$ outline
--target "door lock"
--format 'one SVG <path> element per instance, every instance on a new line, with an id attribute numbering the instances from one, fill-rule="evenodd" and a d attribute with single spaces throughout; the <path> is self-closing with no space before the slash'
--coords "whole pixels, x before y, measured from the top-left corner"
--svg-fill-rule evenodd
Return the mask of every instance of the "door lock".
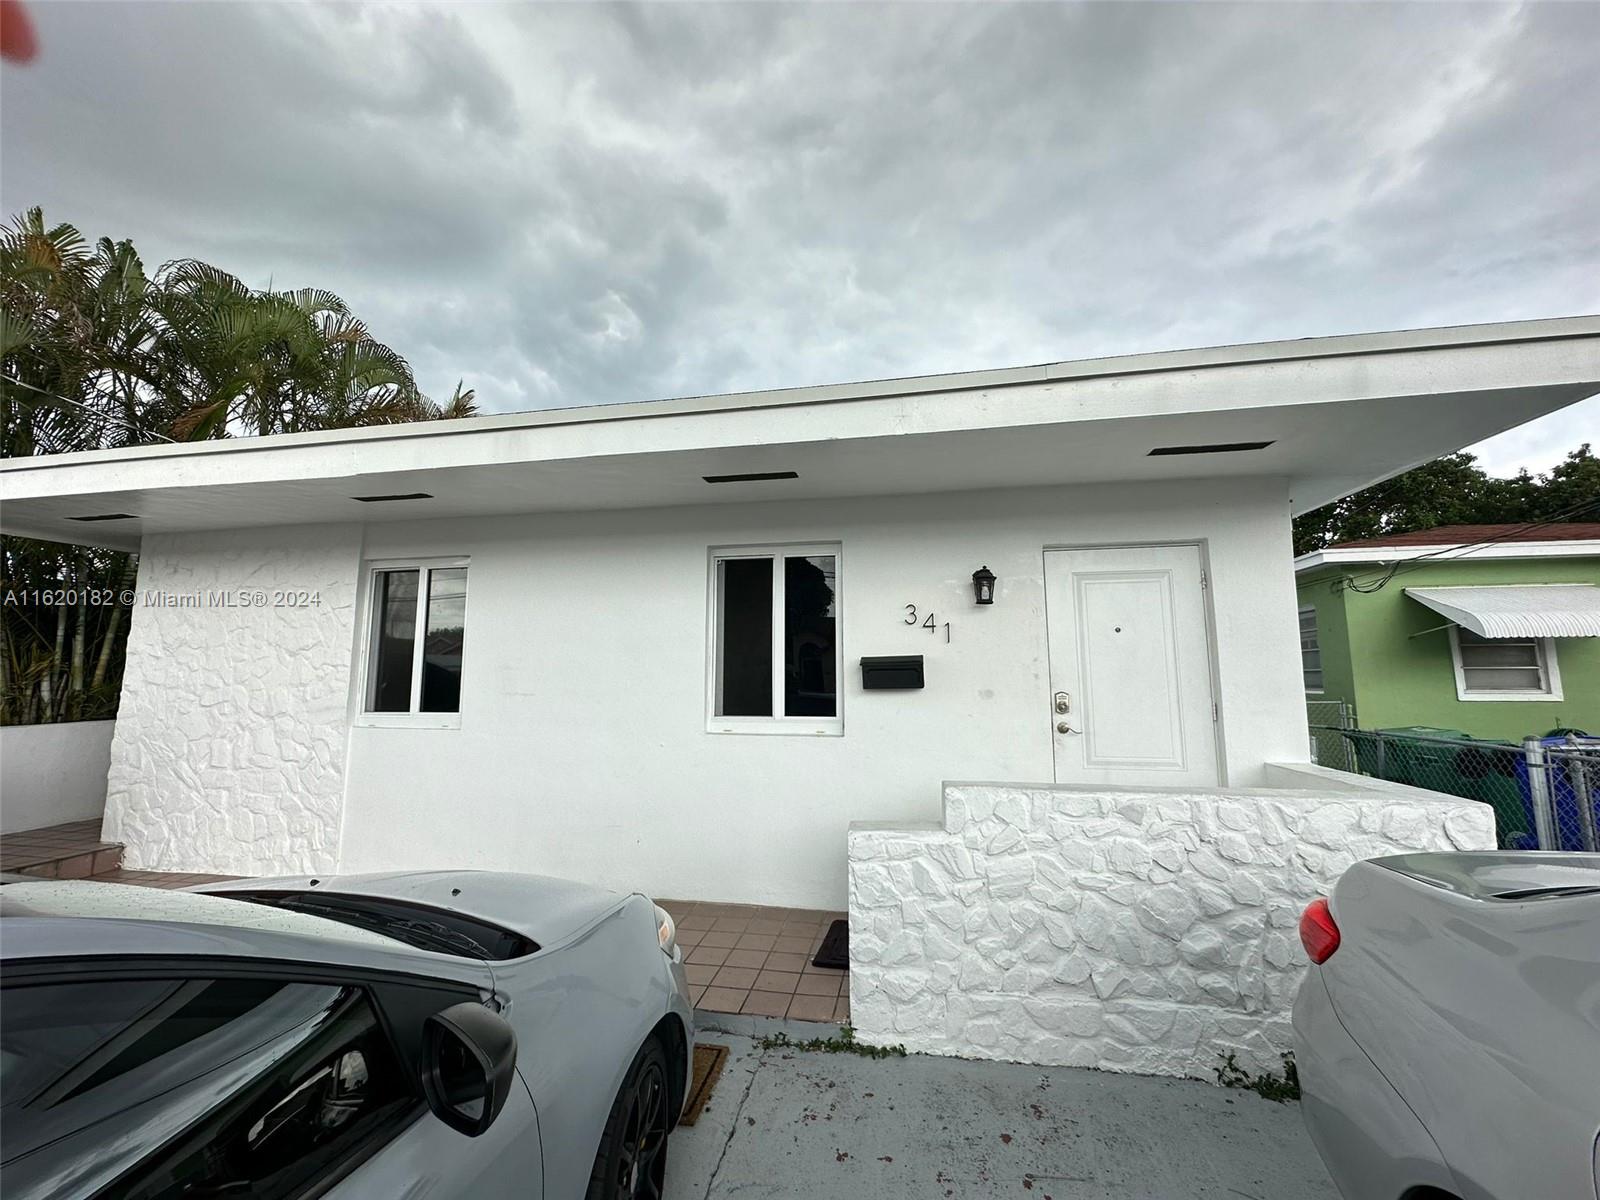
<path id="1" fill-rule="evenodd" d="M 1070 710 L 1070 695 L 1066 692 L 1058 692 L 1054 694 L 1054 708 L 1056 713 L 1061 714 L 1067 714 Z"/>

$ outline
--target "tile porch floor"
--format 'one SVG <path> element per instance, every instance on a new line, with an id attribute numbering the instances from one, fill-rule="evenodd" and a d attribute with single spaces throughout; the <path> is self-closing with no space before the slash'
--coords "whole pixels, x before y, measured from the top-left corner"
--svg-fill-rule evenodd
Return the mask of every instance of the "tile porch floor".
<path id="1" fill-rule="evenodd" d="M 50 879 L 81 879 L 173 889 L 236 878 L 228 875 L 131 870 L 121 868 L 122 845 L 101 839 L 101 819 L 95 818 L 52 826 L 0 835 L 0 872 Z"/>
<path id="2" fill-rule="evenodd" d="M 115 868 L 121 863 L 121 846 L 100 840 L 101 820 L 97 818 L 7 834 L 0 838 L 0 872 L 22 872 L 48 878 L 82 878 Z"/>
<path id="3" fill-rule="evenodd" d="M 712 1012 L 750 1014 L 809 1021 L 846 1023 L 849 1019 L 848 971 L 814 967 L 812 961 L 831 922 L 845 917 L 845 913 L 720 903 L 661 900 L 657 902 L 673 916 L 695 1009 Z"/>

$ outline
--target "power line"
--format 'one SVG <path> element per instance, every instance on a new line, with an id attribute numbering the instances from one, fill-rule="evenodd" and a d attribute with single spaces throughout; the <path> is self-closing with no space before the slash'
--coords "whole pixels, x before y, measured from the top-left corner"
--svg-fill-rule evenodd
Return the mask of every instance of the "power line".
<path id="1" fill-rule="evenodd" d="M 54 401 L 71 405 L 138 435 L 157 439 L 170 444 L 178 444 L 176 440 L 160 433 L 131 424 L 114 415 L 79 401 L 44 390 L 19 379 L 7 378 L 7 383 L 35 392 Z"/>
<path id="2" fill-rule="evenodd" d="M 1522 538 L 1524 534 L 1567 521 L 1571 517 L 1593 509 L 1600 509 L 1600 499 L 1589 499 L 1542 519 L 1510 527 L 1497 534 L 1471 542 L 1454 544 L 1408 559 L 1396 559 L 1382 574 L 1367 577 L 1377 582 L 1362 582 L 1354 576 L 1339 581 L 1335 589 L 1345 589 L 1368 595 L 1379 591 L 1397 576 L 1428 564 L 1427 560 L 1448 556 L 1464 556 L 1474 550 Z"/>
<path id="3" fill-rule="evenodd" d="M 1584 501 L 1542 519 L 1512 526 L 1497 534 L 1470 542 L 1447 545 L 1435 551 L 1419 555 L 1411 559 L 1398 559 L 1383 573 L 1379 582 L 1369 587 L 1359 585 L 1354 577 L 1341 582 L 1352 590 L 1368 593 L 1378 590 L 1397 575 L 1416 569 L 1420 565 L 1427 565 L 1426 560 L 1447 556 L 1463 556 L 1472 550 L 1520 539 L 1523 534 L 1560 523 L 1591 508 L 1600 507 L 1600 499 Z"/>
<path id="4" fill-rule="evenodd" d="M 1446 455 L 1401 472 L 1368 488 L 1351 494 L 1343 499 L 1352 500 L 1361 497 L 1364 492 L 1379 488 L 1383 489 L 1377 496 L 1364 500 L 1361 507 L 1366 510 L 1380 510 L 1388 506 L 1392 499 L 1396 499 L 1405 488 L 1407 479 L 1413 472 L 1441 461 Z M 1310 511 L 1315 512 L 1338 505 L 1341 500 L 1335 500 Z"/>
<path id="5" fill-rule="evenodd" d="M 1384 509 L 1403 492 L 1408 478 L 1413 472 L 1435 464 L 1451 455 L 1445 455 L 1440 458 L 1399 473 L 1389 479 L 1373 485 L 1369 488 L 1350 494 L 1344 500 L 1354 500 L 1363 496 L 1364 492 L 1381 488 L 1380 494 L 1362 501 L 1361 508 L 1367 511 L 1376 511 Z M 1341 503 L 1341 501 L 1333 501 L 1310 511 L 1317 512 Z M 1318 548 L 1328 549 L 1338 545 L 1338 542 Z M 1380 533 L 1372 536 L 1379 538 L 1385 535 Z"/>

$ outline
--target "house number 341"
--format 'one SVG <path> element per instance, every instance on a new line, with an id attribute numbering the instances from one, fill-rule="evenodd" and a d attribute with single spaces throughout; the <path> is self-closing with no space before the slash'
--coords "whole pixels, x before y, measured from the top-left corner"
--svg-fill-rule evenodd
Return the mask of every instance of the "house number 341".
<path id="1" fill-rule="evenodd" d="M 944 632 L 946 642 L 950 642 L 950 625 L 947 621 L 941 625 L 937 623 L 935 615 L 931 612 L 923 616 L 919 616 L 916 606 L 908 603 L 905 607 L 906 615 L 903 623 L 909 626 L 920 626 L 931 634 L 936 634 L 941 627 Z"/>

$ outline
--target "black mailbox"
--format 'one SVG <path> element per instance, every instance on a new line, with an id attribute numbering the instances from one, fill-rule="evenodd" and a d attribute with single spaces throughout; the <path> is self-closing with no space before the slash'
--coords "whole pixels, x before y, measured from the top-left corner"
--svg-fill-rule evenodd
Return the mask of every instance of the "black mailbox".
<path id="1" fill-rule="evenodd" d="M 922 689 L 924 684 L 923 655 L 918 655 L 863 657 L 861 661 L 862 682 L 864 690 Z"/>

